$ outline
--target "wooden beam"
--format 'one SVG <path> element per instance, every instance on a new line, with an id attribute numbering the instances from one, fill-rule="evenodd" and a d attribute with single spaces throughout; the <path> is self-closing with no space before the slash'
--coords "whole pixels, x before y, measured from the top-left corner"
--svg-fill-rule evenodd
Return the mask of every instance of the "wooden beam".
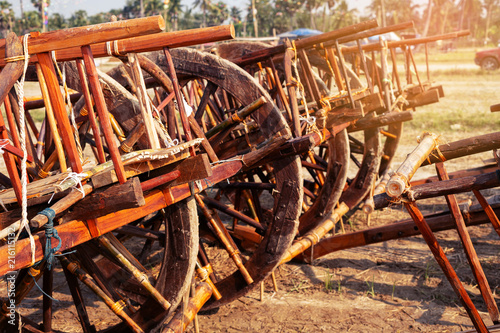
<path id="1" fill-rule="evenodd" d="M 188 183 L 171 188 L 167 188 L 162 190 L 154 190 L 144 197 L 145 201 L 145 205 L 141 207 L 126 209 L 93 219 L 87 220 L 72 220 L 57 226 L 58 233 L 62 240 L 60 252 L 99 236 L 159 210 L 167 206 L 191 196 L 191 189 Z M 16 262 L 14 268 L 10 267 L 7 260 L 8 254 L 7 245 L 0 248 L 0 276 L 5 275 L 8 271 L 17 270 L 29 266 L 31 262 L 30 240 L 26 238 L 18 240 L 16 244 Z M 201 182 L 201 190 L 207 189 L 208 184 L 217 183 L 232 176 L 242 169 L 242 161 L 229 161 L 221 164 L 213 168 L 213 175 L 207 178 L 207 182 Z M 35 247 L 35 260 L 38 261 L 42 259 L 44 254 L 45 238 L 44 232 L 39 232 L 34 235 Z M 199 188 L 194 188 L 195 193 L 199 193 Z"/>
<path id="2" fill-rule="evenodd" d="M 123 20 L 92 25 L 65 29 L 41 33 L 32 33 L 28 41 L 28 52 L 30 55 L 54 51 L 57 50 L 99 43 L 126 38 L 161 32 L 165 27 L 165 23 L 162 17 L 159 15 L 145 18 Z M 5 58 L 5 40 L 0 40 L 0 58 Z"/>

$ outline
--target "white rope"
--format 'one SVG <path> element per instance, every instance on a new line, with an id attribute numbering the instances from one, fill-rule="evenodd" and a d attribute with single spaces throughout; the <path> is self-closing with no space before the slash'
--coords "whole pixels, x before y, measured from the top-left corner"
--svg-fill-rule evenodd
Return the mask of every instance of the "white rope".
<path id="1" fill-rule="evenodd" d="M 301 95 L 300 97 L 305 110 L 307 115 L 309 115 L 309 110 L 307 106 L 306 95 L 305 97 L 304 87 L 301 82 L 300 80 L 300 76 L 298 70 L 297 64 L 297 60 L 296 55 L 295 57 L 292 61 L 292 66 L 294 70 L 295 75 L 297 79 L 296 80 L 298 84 Z"/>
<path id="2" fill-rule="evenodd" d="M 109 41 L 107 41 L 106 44 L 107 55 L 109 56 L 113 56 L 113 54 L 111 48 L 111 42 Z"/>
<path id="3" fill-rule="evenodd" d="M 8 145 L 10 144 L 10 140 L 6 139 L 0 139 L 0 155 L 3 155 L 4 151 L 3 148 L 4 148 Z"/>
<path id="4" fill-rule="evenodd" d="M 25 121 L 24 98 L 24 84 L 27 68 L 29 63 L 28 44 L 28 40 L 29 34 L 25 34 L 23 38 L 24 58 L 24 64 L 23 73 L 20 79 L 16 83 L 16 88 L 18 96 L 20 132 L 20 139 L 21 149 L 23 153 L 23 157 L 21 161 L 21 166 L 22 204 L 21 202 L 22 212 L 21 225 L 18 233 L 15 239 L 16 242 L 23 228 L 27 231 L 30 240 L 31 254 L 31 264 L 35 264 L 35 243 L 29 227 L 27 215 L 27 155 L 26 144 Z"/>
<path id="5" fill-rule="evenodd" d="M 316 126 L 316 117 L 314 116 L 308 116 L 307 118 L 303 116 L 300 116 L 299 119 L 307 123 L 306 132 L 307 133 L 309 133 L 309 130 L 314 130 Z"/>
<path id="6" fill-rule="evenodd" d="M 9 211 L 1 199 L 0 200 L 0 206 L 2 206 L 2 207 L 6 213 L 7 212 Z"/>
<path id="7" fill-rule="evenodd" d="M 87 178 L 89 174 L 83 173 L 70 172 L 59 184 L 60 185 L 66 181 L 67 179 L 71 179 L 72 180 L 74 184 L 74 185 L 70 187 L 73 188 L 82 193 L 82 198 L 86 197 L 85 196 L 85 193 L 81 181 Z M 48 202 L 50 204 L 55 194 L 55 191 Z"/>
<path id="8" fill-rule="evenodd" d="M 163 140 L 164 143 L 167 149 L 178 145 L 180 140 L 176 139 L 172 140 L 161 119 L 158 115 L 161 113 L 159 111 L 153 103 L 149 100 L 151 107 L 156 111 L 156 115 L 153 115 L 153 119 L 157 121 L 158 125 L 159 124 L 163 134 L 165 135 L 165 140 Z"/>
<path id="9" fill-rule="evenodd" d="M 210 163 L 210 165 L 214 165 L 221 164 L 226 162 L 235 161 L 242 161 L 242 157 L 240 156 L 238 157 L 236 157 L 228 159 L 221 160 L 215 161 Z"/>

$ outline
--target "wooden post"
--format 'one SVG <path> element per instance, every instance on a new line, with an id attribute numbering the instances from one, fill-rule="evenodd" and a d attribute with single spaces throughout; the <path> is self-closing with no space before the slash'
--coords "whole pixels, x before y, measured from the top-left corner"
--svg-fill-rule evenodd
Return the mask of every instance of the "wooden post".
<path id="1" fill-rule="evenodd" d="M 465 253 L 472 271 L 480 290 L 480 292 L 486 304 L 490 317 L 494 323 L 499 321 L 499 311 L 493 296 L 489 285 L 469 235 L 455 195 L 451 194 L 445 196 L 450 211 L 454 218 L 458 233 L 464 248 Z M 436 163 L 435 167 L 440 180 L 449 180 L 448 174 L 443 163 Z"/>
<path id="2" fill-rule="evenodd" d="M 125 269 L 131 273 L 136 281 L 144 287 L 147 291 L 167 312 L 171 305 L 150 282 L 146 274 L 142 272 L 129 261 L 122 252 L 117 249 L 108 239 L 109 235 L 104 235 L 99 237 L 99 241 L 120 263 Z"/>
<path id="3" fill-rule="evenodd" d="M 287 39 L 285 42 L 286 47 L 285 55 L 283 60 L 283 64 L 285 71 L 285 80 L 289 97 L 290 104 L 291 108 L 293 129 L 294 137 L 301 137 L 300 118 L 297 102 L 297 98 L 295 82 L 293 80 L 292 66 L 293 58 L 295 55 L 291 42 Z"/>
<path id="4" fill-rule="evenodd" d="M 53 281 L 53 270 L 51 269 L 45 268 L 43 276 L 43 292 L 44 290 L 43 299 L 43 328 L 44 332 L 52 332 L 52 303 Z"/>
<path id="5" fill-rule="evenodd" d="M 76 61 L 77 67 L 85 101 L 86 107 L 88 114 L 88 118 L 90 122 L 96 145 L 98 161 L 101 164 L 106 162 L 99 127 L 95 115 L 93 107 L 93 103 L 85 73 L 85 69 L 84 64 L 82 59 L 77 59 Z"/>
<path id="6" fill-rule="evenodd" d="M 38 59 L 40 66 L 40 71 L 42 74 L 47 86 L 47 91 L 54 114 L 57 121 L 57 127 L 61 136 L 63 145 L 67 155 L 73 172 L 80 173 L 83 171 L 73 134 L 73 129 L 68 119 L 64 101 L 59 87 L 59 83 L 51 57 L 49 53 L 42 53 L 38 55 Z M 55 136 L 53 141 L 56 141 Z"/>
<path id="7" fill-rule="evenodd" d="M 482 194 L 481 194 L 479 190 L 474 189 L 472 190 L 478 201 L 487 215 L 495 230 L 500 237 L 500 222 L 497 216 Z"/>
<path id="8" fill-rule="evenodd" d="M 73 302 L 77 311 L 79 320 L 82 327 L 84 333 L 95 333 L 95 328 L 90 322 L 82 294 L 81 290 L 79 286 L 77 278 L 72 274 L 63 266 L 63 270 L 73 299 Z"/>
<path id="9" fill-rule="evenodd" d="M 142 73 L 137 56 L 133 53 L 128 53 L 128 64 L 130 65 L 133 79 L 136 87 L 136 94 L 139 101 L 142 116 L 150 146 L 151 149 L 159 149 L 160 145 L 153 118 L 150 104 L 149 103 L 148 97 Z"/>
<path id="10" fill-rule="evenodd" d="M 449 262 L 443 250 L 440 246 L 432 231 L 414 202 L 405 203 L 405 207 L 419 229 L 424 239 L 451 285 L 468 314 L 474 326 L 478 332 L 487 333 L 488 330 L 466 291 L 453 268 Z"/>
<path id="11" fill-rule="evenodd" d="M 126 182 L 126 178 L 124 169 L 117 146 L 113 132 L 111 127 L 109 114 L 105 102 L 104 96 L 102 92 L 92 53 L 90 46 L 86 45 L 81 48 L 89 82 L 103 131 L 106 141 L 114 166 L 118 180 L 122 184 Z"/>
<path id="12" fill-rule="evenodd" d="M 171 78 L 177 103 L 179 110 L 182 124 L 185 136 L 187 141 L 192 140 L 192 137 L 189 124 L 184 106 L 184 101 L 181 94 L 179 84 L 175 70 L 175 68 L 170 52 L 168 48 L 163 48 L 166 59 L 167 65 L 169 70 L 170 78 Z M 190 150 L 192 156 L 195 156 L 194 148 L 191 147 Z"/>
<path id="13" fill-rule="evenodd" d="M 21 183 L 17 169 L 15 159 L 13 155 L 9 153 L 4 153 L 3 156 L 4 160 L 10 179 L 13 188 L 17 199 L 18 204 L 21 205 L 22 199 L 22 194 L 21 192 L 22 188 Z M 2 114 L 0 112 L 0 138 L 3 140 L 10 140 L 5 125 Z"/>

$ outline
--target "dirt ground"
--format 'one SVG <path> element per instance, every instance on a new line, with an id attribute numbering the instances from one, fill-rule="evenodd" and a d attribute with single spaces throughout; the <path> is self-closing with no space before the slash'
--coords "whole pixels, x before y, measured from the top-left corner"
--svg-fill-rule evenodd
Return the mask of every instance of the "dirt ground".
<path id="1" fill-rule="evenodd" d="M 260 302 L 260 288 L 254 289 L 250 294 L 221 308 L 215 313 L 204 313 L 199 316 L 200 332 L 397 332 L 458 332 L 474 328 L 465 311 L 422 237 L 416 236 L 335 252 L 315 260 L 312 265 L 296 262 L 285 264 L 279 267 L 276 273 L 278 292 L 274 291 L 271 278 L 266 281 L 264 297 Z M 453 230 L 434 233 L 487 326 L 493 325 L 470 268 L 457 232 Z M 467 228 L 497 304 L 500 304 L 500 276 L 498 269 L 500 262 L 500 238 L 490 224 Z M 370 220 L 370 228 L 410 218 L 405 209 L 394 207 L 375 212 Z M 446 163 L 449 172 L 479 166 L 490 157 L 492 153 L 482 153 Z M 431 214 L 447 209 L 444 197 L 419 201 L 423 214 Z M 344 222 L 345 233 L 368 228 L 365 213 L 359 212 Z M 428 166 L 419 169 L 414 179 L 419 179 L 435 175 L 435 167 Z M 401 162 L 414 146 L 402 145 L 396 157 L 395 165 Z M 476 205 L 474 195 L 465 193 L 456 196 L 460 203 L 470 199 Z M 486 197 L 500 194 L 498 189 L 481 191 Z M 337 225 L 336 232 L 341 232 L 341 227 Z M 189 332 L 194 332 L 192 325 Z"/>
<path id="2" fill-rule="evenodd" d="M 422 237 L 418 236 L 336 252 L 315 260 L 313 264 L 292 263 L 283 265 L 277 270 L 278 292 L 274 292 L 270 278 L 266 283 L 264 297 L 261 302 L 259 287 L 248 295 L 228 305 L 221 307 L 217 313 L 199 315 L 200 332 L 415 332 L 455 332 L 474 328 L 448 282 L 438 266 Z M 474 245 L 498 304 L 500 281 L 498 270 L 500 247 L 500 239 L 489 224 L 468 228 Z M 456 232 L 451 230 L 435 234 L 487 325 L 492 325 L 468 264 Z M 391 212 L 391 216 L 406 216 L 404 212 Z M 376 223 L 388 222 L 388 218 L 377 218 Z M 363 222 L 359 221 L 354 228 L 360 228 Z"/>

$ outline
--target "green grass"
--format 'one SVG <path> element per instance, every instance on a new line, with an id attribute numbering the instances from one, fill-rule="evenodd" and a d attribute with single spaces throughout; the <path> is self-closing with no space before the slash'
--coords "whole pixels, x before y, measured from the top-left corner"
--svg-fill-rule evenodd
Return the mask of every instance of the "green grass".
<path id="1" fill-rule="evenodd" d="M 500 98 L 498 91 L 500 84 L 500 71 L 486 72 L 479 70 L 453 70 L 437 72 L 433 72 L 431 78 L 438 84 L 443 86 L 445 96 L 437 103 L 417 108 L 412 121 L 405 124 L 405 137 L 409 131 L 414 134 L 426 131 L 430 131 L 440 134 L 455 134 L 476 133 L 478 134 L 497 131 L 500 125 L 500 114 L 490 112 L 491 105 L 500 103 Z"/>
<path id="2" fill-rule="evenodd" d="M 375 297 L 374 284 L 374 275 L 372 275 L 372 279 L 371 283 L 366 280 L 365 281 L 367 285 L 368 289 L 367 291 L 367 295 L 372 296 L 370 297 Z"/>
<path id="3" fill-rule="evenodd" d="M 429 48 L 429 62 L 438 63 L 468 63 L 474 60 L 475 56 L 476 50 L 472 49 L 460 49 L 450 52 L 443 52 Z M 421 51 L 414 54 L 415 61 L 418 63 L 425 63 L 425 50 L 422 46 Z"/>

